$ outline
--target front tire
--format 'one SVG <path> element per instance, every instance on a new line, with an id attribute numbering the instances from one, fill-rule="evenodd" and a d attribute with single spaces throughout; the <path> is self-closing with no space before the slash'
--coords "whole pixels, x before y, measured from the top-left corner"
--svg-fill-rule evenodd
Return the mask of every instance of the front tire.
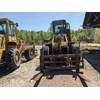
<path id="1" fill-rule="evenodd" d="M 49 46 L 43 46 L 41 50 L 40 51 L 40 72 L 44 72 L 45 68 L 45 66 L 44 61 L 47 59 L 44 59 L 45 54 L 46 55 L 49 55 Z"/>
<path id="2" fill-rule="evenodd" d="M 42 50 L 43 48 L 43 54 L 45 55 L 49 55 L 49 46 L 43 46 Z"/>
<path id="3" fill-rule="evenodd" d="M 9 69 L 14 70 L 19 68 L 21 63 L 21 55 L 19 50 L 15 48 L 10 48 L 12 49 L 8 49 L 6 53 L 5 60 L 6 64 Z"/>
<path id="4" fill-rule="evenodd" d="M 76 72 L 78 73 L 80 68 L 79 64 L 80 66 L 80 58 L 79 53 L 80 55 L 80 49 L 78 44 L 73 44 L 72 47 L 72 53 L 75 54 L 75 58 L 72 59 L 75 60 L 75 63 L 72 64 L 76 65 Z"/>

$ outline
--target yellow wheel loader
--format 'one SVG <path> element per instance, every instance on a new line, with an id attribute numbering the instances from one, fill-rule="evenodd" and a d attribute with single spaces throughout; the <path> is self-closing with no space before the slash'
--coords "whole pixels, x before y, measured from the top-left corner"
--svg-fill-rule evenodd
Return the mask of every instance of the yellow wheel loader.
<path id="1" fill-rule="evenodd" d="M 36 50 L 35 51 L 35 46 L 29 46 L 29 44 L 23 40 L 20 39 L 16 37 L 16 28 L 18 25 L 18 23 L 14 23 L 14 22 L 7 18 L 4 18 L 0 19 L 0 66 L 3 63 L 5 63 L 8 68 L 14 70 L 20 67 L 21 61 L 21 56 L 23 56 L 28 60 L 30 60 L 34 58 Z"/>

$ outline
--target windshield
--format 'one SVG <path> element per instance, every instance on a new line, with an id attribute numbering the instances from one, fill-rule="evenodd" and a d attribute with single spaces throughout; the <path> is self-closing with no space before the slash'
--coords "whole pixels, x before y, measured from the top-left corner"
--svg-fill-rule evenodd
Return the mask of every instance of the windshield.
<path id="1" fill-rule="evenodd" d="M 56 25 L 55 28 L 55 34 L 62 32 L 64 28 L 64 25 Z"/>
<path id="2" fill-rule="evenodd" d="M 4 21 L 0 21 L 0 34 L 5 34 L 6 32 L 6 22 Z"/>
<path id="3" fill-rule="evenodd" d="M 51 24 L 53 25 L 52 29 L 53 27 L 53 34 L 57 34 L 63 32 L 63 31 L 66 27 L 66 25 L 62 22 L 58 22 Z"/>

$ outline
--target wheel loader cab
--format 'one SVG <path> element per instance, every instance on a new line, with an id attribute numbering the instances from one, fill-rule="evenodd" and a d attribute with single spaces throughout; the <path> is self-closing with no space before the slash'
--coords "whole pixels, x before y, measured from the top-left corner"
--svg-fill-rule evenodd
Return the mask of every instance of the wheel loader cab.
<path id="1" fill-rule="evenodd" d="M 52 21 L 51 26 L 52 33 L 54 36 L 60 34 L 66 35 L 69 42 L 70 41 L 71 41 L 70 26 L 71 25 L 67 22 L 65 21 L 67 20 L 55 20 L 57 21 Z"/>
<path id="2" fill-rule="evenodd" d="M 11 48 L 11 47 L 8 47 L 12 45 L 15 47 L 16 44 L 16 34 L 15 34 L 15 28 L 16 27 L 13 21 L 11 21 L 10 19 L 4 18 L 3 19 L 0 19 L 0 35 L 2 37 L 2 40 L 5 40 L 5 44 L 3 44 L 1 43 L 2 45 L 5 45 L 5 48 Z M 2 42 L 3 42 L 3 41 Z"/>
<path id="3" fill-rule="evenodd" d="M 52 51 L 57 51 L 57 53 L 60 49 L 60 52 L 66 51 L 68 46 L 68 41 L 70 41 L 70 25 L 68 22 L 67 24 L 65 20 L 55 20 L 57 21 L 52 21 L 51 25 L 52 29 L 52 35 L 53 33 L 52 40 Z"/>
<path id="4" fill-rule="evenodd" d="M 9 20 L 7 22 L 7 35 L 8 41 L 7 42 L 8 48 L 13 48 L 11 47 L 16 48 L 17 44 L 17 40 L 16 36 L 15 31 L 16 26 L 15 26 L 14 22 L 13 22 Z"/>
<path id="5" fill-rule="evenodd" d="M 68 22 L 67 24 L 65 20 L 57 20 L 59 21 L 54 21 L 51 23 L 52 31 L 53 36 L 54 35 L 64 33 L 66 33 L 66 30 L 70 30 L 70 24 Z"/>

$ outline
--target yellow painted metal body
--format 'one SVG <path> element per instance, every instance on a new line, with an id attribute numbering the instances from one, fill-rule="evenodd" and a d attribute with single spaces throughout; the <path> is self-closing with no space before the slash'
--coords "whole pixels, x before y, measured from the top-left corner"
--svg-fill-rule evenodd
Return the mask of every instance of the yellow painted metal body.
<path id="1" fill-rule="evenodd" d="M 9 48 L 15 48 L 19 49 L 21 53 L 24 53 L 26 49 L 27 49 L 29 44 L 22 40 L 16 37 L 16 33 L 15 32 L 16 28 L 14 22 L 7 18 L 2 18 L 1 20 L 0 18 L 0 23 L 2 21 L 6 22 L 6 33 L 4 34 L 1 33 L 0 36 L 0 62 L 2 62 L 3 52 L 7 52 L 5 51 Z M 10 36 L 9 33 L 9 22 L 12 24 L 14 32 L 14 35 Z"/>
<path id="2" fill-rule="evenodd" d="M 67 48 L 68 44 L 68 40 L 66 34 L 59 34 L 55 36 L 53 36 L 52 43 L 52 48 L 54 49 L 58 49 L 59 47 L 62 48 Z"/>
<path id="3" fill-rule="evenodd" d="M 0 34 L 0 62 L 3 60 L 1 60 L 3 52 L 5 49 L 5 36 L 4 36 Z"/>

